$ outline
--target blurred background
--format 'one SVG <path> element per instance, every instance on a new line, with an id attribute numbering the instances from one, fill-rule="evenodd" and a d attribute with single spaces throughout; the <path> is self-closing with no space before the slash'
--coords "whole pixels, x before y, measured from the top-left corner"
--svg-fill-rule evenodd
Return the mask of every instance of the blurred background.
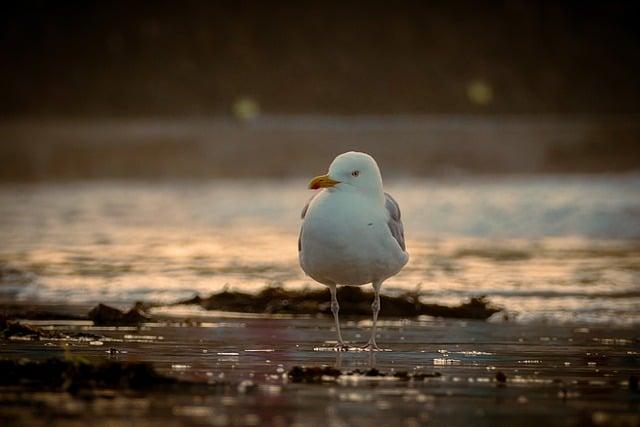
<path id="1" fill-rule="evenodd" d="M 349 2 L 327 1 L 281 2 L 198 1 L 106 2 L 78 1 L 62 2 L 25 0 L 5 2 L 0 20 L 0 110 L 1 118 L 0 179 L 13 181 L 84 178 L 204 178 L 226 176 L 305 176 L 323 169 L 336 153 L 355 148 L 370 152 L 385 165 L 385 173 L 408 176 L 459 173 L 577 173 L 629 171 L 640 166 L 640 93 L 639 4 L 626 1 L 556 1 Z"/>
<path id="2" fill-rule="evenodd" d="M 335 155 L 348 150 L 367 151 L 379 161 L 387 187 L 402 206 L 412 260 L 404 273 L 390 281 L 390 289 L 420 289 L 425 298 L 451 304 L 482 293 L 526 318 L 638 323 L 640 298 L 640 48 L 639 3 L 627 1 L 345 1 L 261 2 L 219 1 L 63 2 L 26 0 L 4 2 L 0 22 L 0 267 L 0 297 L 12 301 L 168 301 L 229 286 L 254 290 L 267 285 L 310 286 L 297 265 L 296 241 L 300 210 L 310 195 L 305 180 L 324 172 Z"/>

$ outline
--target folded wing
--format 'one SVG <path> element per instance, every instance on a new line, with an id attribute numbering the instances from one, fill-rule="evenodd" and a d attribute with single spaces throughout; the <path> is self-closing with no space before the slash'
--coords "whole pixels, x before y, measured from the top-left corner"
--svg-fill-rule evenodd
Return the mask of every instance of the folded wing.
<path id="1" fill-rule="evenodd" d="M 385 193 L 385 206 L 389 214 L 389 219 L 387 223 L 392 235 L 396 240 L 403 251 L 407 251 L 406 250 L 403 225 L 401 221 L 401 214 L 400 209 L 398 204 L 389 193 Z"/>

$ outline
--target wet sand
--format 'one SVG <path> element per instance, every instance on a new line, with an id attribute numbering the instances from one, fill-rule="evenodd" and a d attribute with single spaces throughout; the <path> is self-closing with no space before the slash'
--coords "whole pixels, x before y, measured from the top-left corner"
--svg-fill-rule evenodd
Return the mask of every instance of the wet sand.
<path id="1" fill-rule="evenodd" d="M 256 315 L 243 317 L 213 312 L 188 319 L 181 316 L 155 316 L 153 321 L 138 327 L 93 326 L 91 321 L 21 321 L 25 324 L 63 333 L 90 333 L 102 338 L 44 338 L 37 340 L 14 337 L 0 341 L 0 358 L 33 360 L 83 358 L 94 365 L 109 361 L 148 362 L 162 375 L 212 385 L 203 389 L 147 391 L 96 389 L 81 395 L 32 389 L 23 385 L 0 387 L 0 420 L 3 425 L 80 425 L 89 422 L 97 426 L 132 425 L 358 425 L 480 425 L 637 426 L 640 421 L 640 394 L 637 390 L 637 377 L 640 372 L 640 336 L 637 329 L 626 327 L 497 323 L 472 320 L 442 320 L 431 318 L 383 320 L 378 340 L 389 352 L 333 352 L 332 318 Z M 295 383 L 286 375 L 296 366 L 338 368 L 344 375 L 322 377 L 320 384 Z M 362 344 L 367 340 L 370 321 L 360 317 L 343 318 L 345 339 Z M 387 376 L 345 375 L 355 370 L 365 372 L 373 368 Z M 428 374 L 411 380 L 396 377 L 403 374 Z"/>

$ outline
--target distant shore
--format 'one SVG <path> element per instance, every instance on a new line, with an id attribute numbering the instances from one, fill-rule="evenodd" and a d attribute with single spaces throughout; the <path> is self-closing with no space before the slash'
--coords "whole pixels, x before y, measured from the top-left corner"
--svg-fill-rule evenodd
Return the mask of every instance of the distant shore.
<path id="1" fill-rule="evenodd" d="M 308 176 L 310 171 L 321 172 L 336 153 L 352 150 L 370 152 L 384 165 L 385 176 L 435 176 L 463 174 L 613 173 L 640 170 L 640 118 L 635 116 L 438 115 L 424 116 L 326 116 L 284 115 L 280 116 L 262 116 L 243 122 L 227 117 L 184 119 L 177 118 L 103 119 L 6 119 L 0 122 L 0 182 L 88 179 L 195 179 L 253 177 L 291 177 Z"/>

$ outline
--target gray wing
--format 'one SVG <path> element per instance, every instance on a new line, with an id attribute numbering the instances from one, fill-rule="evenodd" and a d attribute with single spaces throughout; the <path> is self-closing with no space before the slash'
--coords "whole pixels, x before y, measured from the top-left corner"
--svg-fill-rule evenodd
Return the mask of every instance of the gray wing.
<path id="1" fill-rule="evenodd" d="M 385 206 L 389 214 L 388 226 L 393 236 L 396 240 L 404 252 L 406 249 L 405 242 L 403 225 L 401 221 L 401 214 L 399 206 L 397 202 L 393 198 L 389 193 L 385 193 L 385 200 L 386 198 Z"/>
<path id="2" fill-rule="evenodd" d="M 316 192 L 307 202 L 303 208 L 301 214 L 301 218 L 303 221 L 305 217 L 310 204 L 313 199 L 318 193 Z M 298 251 L 300 252 L 302 248 L 301 240 L 302 230 L 302 225 L 301 227 L 298 242 Z"/>

